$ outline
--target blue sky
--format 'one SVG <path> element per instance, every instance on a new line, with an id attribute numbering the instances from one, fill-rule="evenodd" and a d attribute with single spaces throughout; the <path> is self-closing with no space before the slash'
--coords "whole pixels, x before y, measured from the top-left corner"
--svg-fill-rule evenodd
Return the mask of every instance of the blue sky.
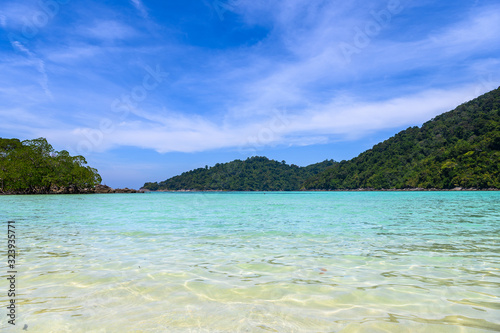
<path id="1" fill-rule="evenodd" d="M 98 169 L 105 183 L 113 187 L 139 187 L 147 181 L 160 181 L 193 168 L 259 155 L 300 165 L 306 165 L 328 159 L 349 159 L 401 130 L 424 122 L 498 86 L 500 81 L 500 3 L 496 1 L 426 1 L 390 0 L 386 1 L 218 0 L 154 1 L 142 0 L 98 1 L 50 0 L 32 1 L 2 1 L 0 9 L 0 137 L 27 139 L 46 137 L 55 149 L 85 156 L 90 165 Z"/>

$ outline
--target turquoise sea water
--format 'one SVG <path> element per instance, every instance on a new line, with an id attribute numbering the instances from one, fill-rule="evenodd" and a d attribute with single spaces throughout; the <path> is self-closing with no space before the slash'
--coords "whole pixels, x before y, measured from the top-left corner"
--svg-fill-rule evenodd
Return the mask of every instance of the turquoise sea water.
<path id="1" fill-rule="evenodd" d="M 0 196 L 2 262 L 6 263 L 7 221 L 15 221 L 17 246 L 17 324 L 15 330 L 7 323 L 7 266 L 3 265 L 0 300 L 1 330 L 19 331 L 27 324 L 27 332 L 483 332 L 500 331 L 500 192 L 284 192 L 280 193 L 172 193 L 42 196 Z"/>

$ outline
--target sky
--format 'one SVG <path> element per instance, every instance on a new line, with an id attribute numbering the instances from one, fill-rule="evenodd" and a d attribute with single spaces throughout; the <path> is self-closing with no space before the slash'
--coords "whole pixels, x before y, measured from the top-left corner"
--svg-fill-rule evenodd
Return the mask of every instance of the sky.
<path id="1" fill-rule="evenodd" d="M 339 161 L 352 158 L 409 126 L 417 126 L 500 85 L 500 4 L 497 0 L 437 1 L 387 0 L 383 1 L 229 0 L 123 0 L 119 1 L 31 0 L 18 1 L 8 0 L 0 3 L 0 137 L 26 139 L 45 137 L 55 149 L 85 156 L 90 166 L 98 169 L 104 183 L 112 187 L 140 188 L 145 182 L 161 181 L 188 170 L 258 155 L 303 166 L 329 159 Z"/>

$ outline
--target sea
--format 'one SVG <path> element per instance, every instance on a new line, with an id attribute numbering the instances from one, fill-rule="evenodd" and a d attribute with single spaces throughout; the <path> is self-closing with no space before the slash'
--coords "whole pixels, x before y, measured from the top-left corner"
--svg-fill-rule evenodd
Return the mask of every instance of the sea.
<path id="1" fill-rule="evenodd" d="M 0 196 L 0 246 L 2 257 L 0 300 L 0 332 L 361 332 L 500 332 L 500 192 L 198 192 L 178 193 L 57 195 Z M 15 263 L 8 262 L 8 243 L 15 245 Z M 13 326 L 12 321 L 12 300 L 15 305 Z"/>

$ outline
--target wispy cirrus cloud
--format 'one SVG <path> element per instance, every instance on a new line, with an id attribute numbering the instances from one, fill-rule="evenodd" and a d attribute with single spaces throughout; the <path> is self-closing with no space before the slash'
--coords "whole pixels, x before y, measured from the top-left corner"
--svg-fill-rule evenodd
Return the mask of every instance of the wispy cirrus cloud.
<path id="1" fill-rule="evenodd" d="M 491 52 L 492 45 L 500 45 L 500 35 L 493 33 L 500 30 L 499 17 L 500 7 L 494 6 L 474 12 L 464 19 L 449 26 L 438 29 L 420 39 L 403 42 L 399 39 L 393 40 L 384 35 L 375 40 L 354 59 L 352 64 L 346 65 L 338 48 L 340 42 L 352 38 L 351 33 L 325 34 L 322 29 L 307 30 L 293 37 L 298 40 L 307 40 L 307 52 L 293 52 L 293 48 L 301 49 L 297 43 L 292 49 L 292 56 L 277 65 L 271 61 L 266 71 L 255 78 L 249 73 L 250 80 L 246 80 L 240 88 L 243 92 L 240 103 L 232 107 L 235 114 L 266 113 L 266 108 L 271 109 L 278 106 L 307 111 L 309 105 L 320 103 L 329 104 L 336 95 L 346 90 L 352 95 L 361 100 L 386 99 L 397 94 L 410 94 L 422 89 L 429 89 L 433 86 L 448 86 L 467 85 L 479 78 L 474 66 L 482 59 L 468 60 L 472 58 L 482 57 L 484 48 Z M 445 69 L 449 71 L 450 66 L 456 66 L 460 69 L 461 77 L 457 80 L 456 75 L 435 75 Z M 338 24 L 338 29 L 344 31 L 353 30 L 348 26 Z M 462 27 L 467 27 L 467 34 L 462 33 Z M 426 82 L 423 87 L 421 80 L 427 76 Z M 354 89 L 346 88 L 356 82 Z M 495 67 L 491 65 L 488 70 L 492 71 Z M 379 82 L 373 87 L 374 80 Z"/>
<path id="2" fill-rule="evenodd" d="M 57 133 L 52 139 L 71 138 L 73 149 L 81 141 L 93 138 L 96 151 L 104 151 L 124 145 L 157 150 L 161 153 L 176 152 L 198 152 L 217 149 L 256 149 L 266 145 L 298 146 L 357 139 L 380 130 L 423 123 L 435 116 L 475 97 L 476 84 L 461 88 L 444 90 L 430 90 L 411 95 L 370 103 L 353 101 L 349 98 L 333 101 L 329 104 L 313 105 L 306 112 L 292 114 L 279 109 L 268 113 L 267 117 L 250 123 L 232 122 L 221 124 L 200 116 L 188 117 L 181 114 L 163 111 L 148 112 L 141 110 L 134 111 L 137 120 L 127 120 L 116 123 L 110 134 L 99 132 L 96 128 L 82 127 Z"/>
<path id="3" fill-rule="evenodd" d="M 49 88 L 49 82 L 47 74 L 45 67 L 45 62 L 37 56 L 22 44 L 18 41 L 12 41 L 12 45 L 14 48 L 27 55 L 31 63 L 36 69 L 40 75 L 40 77 L 38 81 L 44 92 L 45 92 L 46 96 L 52 99 L 53 97 L 52 93 Z"/>
<path id="4" fill-rule="evenodd" d="M 141 0 L 130 0 L 133 5 L 137 10 L 142 17 L 146 19 L 150 18 L 147 10 L 145 6 L 142 2 Z"/>
<path id="5" fill-rule="evenodd" d="M 29 18 L 33 16 L 39 9 L 34 3 L 32 4 L 24 2 L 8 2 L 2 5 L 2 9 L 0 13 L 0 23 L 4 28 L 8 28 L 19 29 L 28 22 Z"/>
<path id="6" fill-rule="evenodd" d="M 87 24 L 79 29 L 82 34 L 87 37 L 94 38 L 106 41 L 118 40 L 123 39 L 127 39 L 135 37 L 139 34 L 135 29 L 128 25 L 122 22 L 114 20 L 108 20 L 96 20 L 91 24 Z"/>

